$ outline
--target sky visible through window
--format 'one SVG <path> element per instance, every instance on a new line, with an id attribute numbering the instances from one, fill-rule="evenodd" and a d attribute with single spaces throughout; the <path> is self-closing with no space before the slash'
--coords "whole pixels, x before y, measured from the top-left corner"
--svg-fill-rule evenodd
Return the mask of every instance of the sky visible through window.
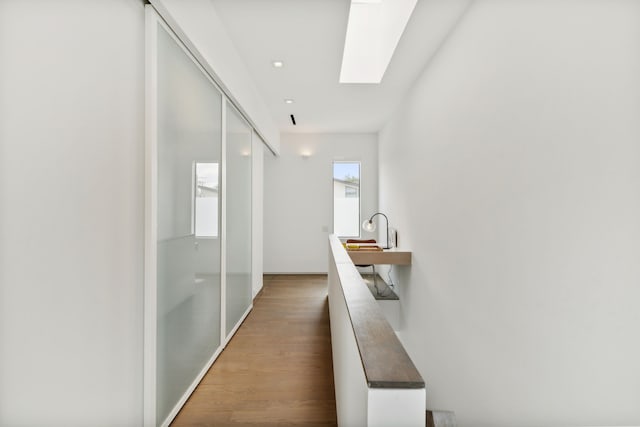
<path id="1" fill-rule="evenodd" d="M 334 165 L 334 179 L 345 180 L 349 177 L 354 177 L 359 179 L 359 163 L 349 162 L 342 163 L 336 162 Z"/>

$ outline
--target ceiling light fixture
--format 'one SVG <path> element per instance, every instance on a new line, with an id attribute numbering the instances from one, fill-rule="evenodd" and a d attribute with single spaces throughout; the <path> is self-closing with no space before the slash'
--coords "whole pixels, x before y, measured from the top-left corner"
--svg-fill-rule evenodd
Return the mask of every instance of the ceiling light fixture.
<path id="1" fill-rule="evenodd" d="M 292 99 L 286 99 L 283 101 L 287 104 L 293 104 L 294 102 L 294 100 Z"/>
<path id="2" fill-rule="evenodd" d="M 340 75 L 339 83 L 380 83 L 384 75 L 399 41 L 418 0 L 387 1 L 377 0 L 351 0 Z"/>
<path id="3" fill-rule="evenodd" d="M 283 61 L 278 60 L 274 60 L 273 62 L 272 60 L 272 66 L 275 68 L 282 68 L 284 65 Z"/>

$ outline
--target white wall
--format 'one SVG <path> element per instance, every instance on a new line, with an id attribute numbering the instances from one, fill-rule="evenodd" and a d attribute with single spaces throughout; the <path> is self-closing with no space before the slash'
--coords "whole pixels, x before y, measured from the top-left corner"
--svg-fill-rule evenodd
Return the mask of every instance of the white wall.
<path id="1" fill-rule="evenodd" d="M 129 0 L 65 0 L 57 1 L 0 1 L 0 250 L 0 426 L 133 426 L 142 424 L 143 287 L 144 133 L 144 15 L 142 2 Z"/>
<path id="2" fill-rule="evenodd" d="M 460 426 L 640 425 L 640 262 L 640 2 L 629 0 L 487 0 L 476 2 L 380 134 L 380 206 L 392 216 L 402 236 L 401 245 L 413 250 L 413 266 L 396 273 L 403 313 L 402 339 L 427 382 L 427 408 L 455 411 Z"/>
<path id="3" fill-rule="evenodd" d="M 264 159 L 266 150 L 263 142 L 255 132 L 253 132 L 252 139 L 252 239 L 252 294 L 254 298 L 262 288 L 263 284 L 263 239 L 264 185 Z"/>
<path id="4" fill-rule="evenodd" d="M 211 0 L 152 0 L 153 5 L 208 72 L 214 76 L 225 92 L 243 113 L 263 139 L 266 144 L 275 152 L 279 152 L 280 138 L 279 131 L 270 113 L 250 77 L 242 60 L 237 53 L 233 44 L 220 20 Z"/>
<path id="5" fill-rule="evenodd" d="M 373 134 L 282 134 L 281 138 L 280 157 L 266 156 L 264 167 L 264 270 L 268 273 L 324 273 L 328 272 L 327 249 L 327 236 L 332 231 L 333 213 L 333 160 L 352 160 L 361 162 L 361 222 L 377 210 L 377 136 Z M 301 154 L 311 154 L 306 159 Z M 362 237 L 376 237 L 370 234 Z"/>

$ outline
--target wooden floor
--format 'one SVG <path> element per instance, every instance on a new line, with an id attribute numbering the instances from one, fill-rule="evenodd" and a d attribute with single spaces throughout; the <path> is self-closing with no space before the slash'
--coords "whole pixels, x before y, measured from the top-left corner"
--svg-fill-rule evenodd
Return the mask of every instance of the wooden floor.
<path id="1" fill-rule="evenodd" d="M 254 308 L 227 347 L 222 353 L 171 425 L 182 426 L 337 426 L 336 417 L 327 296 L 326 275 L 304 276 L 265 276 L 263 290 L 254 302 Z"/>

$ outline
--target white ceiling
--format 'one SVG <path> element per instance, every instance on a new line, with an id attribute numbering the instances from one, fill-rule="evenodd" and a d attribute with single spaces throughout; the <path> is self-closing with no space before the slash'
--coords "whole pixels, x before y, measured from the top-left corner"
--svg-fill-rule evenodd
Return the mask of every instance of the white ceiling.
<path id="1" fill-rule="evenodd" d="M 211 0 L 265 102 L 281 132 L 345 133 L 356 132 L 376 132 L 381 128 L 467 8 L 470 0 L 419 0 L 417 5 L 397 48 L 381 84 L 339 84 L 339 76 L 350 4 L 350 0 Z M 278 70 L 272 66 L 272 60 L 282 60 L 286 65 Z M 289 117 L 294 114 L 298 126 L 293 126 Z M 290 105 L 283 103 L 288 97 L 296 102 Z"/>

